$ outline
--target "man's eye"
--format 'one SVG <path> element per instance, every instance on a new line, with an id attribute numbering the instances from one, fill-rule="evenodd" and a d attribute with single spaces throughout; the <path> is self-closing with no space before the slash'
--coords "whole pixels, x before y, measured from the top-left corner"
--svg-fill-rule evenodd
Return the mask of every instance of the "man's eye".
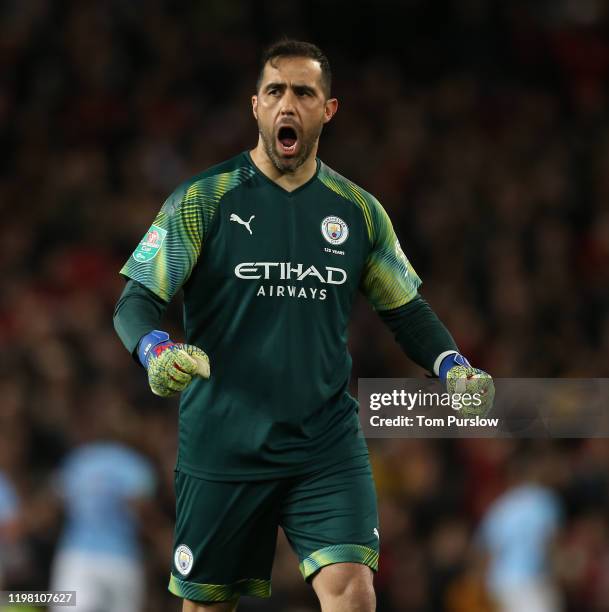
<path id="1" fill-rule="evenodd" d="M 279 90 L 275 88 L 268 91 L 269 95 L 277 95 L 279 92 Z"/>

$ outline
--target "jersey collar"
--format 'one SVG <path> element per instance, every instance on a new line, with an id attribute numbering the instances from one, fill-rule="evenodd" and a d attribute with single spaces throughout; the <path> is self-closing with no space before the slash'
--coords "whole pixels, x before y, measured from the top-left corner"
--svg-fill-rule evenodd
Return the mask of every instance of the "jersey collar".
<path id="1" fill-rule="evenodd" d="M 246 150 L 244 154 L 248 163 L 252 166 L 256 173 L 265 181 L 280 191 L 285 196 L 291 197 L 303 190 L 317 179 L 321 165 L 320 159 L 316 157 L 316 168 L 315 172 L 311 178 L 296 189 L 289 191 L 284 188 L 271 179 L 258 168 L 251 157 L 249 150 Z"/>

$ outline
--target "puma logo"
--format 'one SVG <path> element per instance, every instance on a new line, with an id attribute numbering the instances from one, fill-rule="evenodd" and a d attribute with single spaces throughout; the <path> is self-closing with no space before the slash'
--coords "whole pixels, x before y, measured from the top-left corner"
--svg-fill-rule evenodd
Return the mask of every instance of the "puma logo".
<path id="1" fill-rule="evenodd" d="M 243 221 L 237 214 L 233 213 L 230 216 L 230 221 L 239 223 L 240 224 L 244 225 L 250 234 L 251 236 L 253 233 L 250 226 L 251 221 L 255 218 L 255 215 L 252 215 L 247 222 Z"/>

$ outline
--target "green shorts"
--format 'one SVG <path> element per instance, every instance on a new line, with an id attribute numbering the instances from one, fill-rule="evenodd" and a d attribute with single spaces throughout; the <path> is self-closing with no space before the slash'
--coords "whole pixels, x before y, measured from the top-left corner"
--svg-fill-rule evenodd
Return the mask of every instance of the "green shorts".
<path id="1" fill-rule="evenodd" d="M 323 566 L 341 562 L 362 563 L 377 571 L 379 545 L 376 494 L 368 456 L 352 458 L 327 469 L 307 475 L 270 481 L 225 482 L 209 481 L 177 471 L 175 477 L 177 514 L 174 538 L 174 554 L 169 590 L 179 597 L 200 602 L 230 601 L 242 595 L 269 597 L 271 592 L 270 577 L 276 547 L 277 529 L 280 525 L 300 560 L 300 570 L 305 580 L 309 580 Z"/>

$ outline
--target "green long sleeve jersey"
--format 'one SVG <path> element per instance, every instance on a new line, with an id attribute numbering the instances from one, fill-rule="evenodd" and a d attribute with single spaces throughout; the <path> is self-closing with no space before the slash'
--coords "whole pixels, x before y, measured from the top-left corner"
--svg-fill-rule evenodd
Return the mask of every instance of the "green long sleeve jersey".
<path id="1" fill-rule="evenodd" d="M 357 402 L 347 393 L 352 362 L 347 347 L 348 320 L 359 288 L 378 311 L 392 310 L 413 300 L 421 282 L 403 252 L 386 212 L 375 198 L 319 161 L 314 177 L 290 193 L 264 175 L 245 152 L 183 183 L 168 199 L 120 273 L 136 281 L 167 302 L 183 288 L 185 342 L 199 346 L 210 356 L 211 379 L 195 378 L 180 398 L 178 469 L 196 476 L 219 480 L 260 479 L 298 474 L 368 452 L 358 424 Z"/>

